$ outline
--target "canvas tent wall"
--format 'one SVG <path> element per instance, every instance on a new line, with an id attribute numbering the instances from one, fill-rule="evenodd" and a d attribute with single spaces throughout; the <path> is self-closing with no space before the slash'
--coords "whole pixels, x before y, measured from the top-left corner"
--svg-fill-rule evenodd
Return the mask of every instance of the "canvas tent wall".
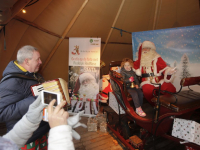
<path id="1" fill-rule="evenodd" d="M 144 31 L 177 27 L 196 25 L 200 25 L 200 13 L 199 0 L 38 0 L 0 0 L 0 22 L 1 26 L 0 41 L 0 73 L 2 73 L 9 61 L 16 59 L 17 50 L 24 45 L 32 45 L 38 48 L 40 51 L 43 64 L 41 71 L 46 80 L 52 79 L 60 77 L 68 81 L 68 57 L 69 37 L 100 37 L 102 42 L 101 49 L 101 59 L 107 64 L 102 70 L 104 74 L 108 73 L 108 66 L 110 61 L 115 60 L 120 60 L 125 57 L 133 58 L 132 53 L 131 36 L 130 32 Z M 121 32 L 122 36 L 119 30 L 113 29 L 112 26 L 129 32 Z M 23 14 L 20 9 L 25 8 L 27 13 Z M 4 50 L 4 39 L 6 42 L 6 50 Z M 27 7 L 26 6 L 29 2 L 34 4 Z M 5 35 L 4 37 L 3 26 L 5 26 Z"/>

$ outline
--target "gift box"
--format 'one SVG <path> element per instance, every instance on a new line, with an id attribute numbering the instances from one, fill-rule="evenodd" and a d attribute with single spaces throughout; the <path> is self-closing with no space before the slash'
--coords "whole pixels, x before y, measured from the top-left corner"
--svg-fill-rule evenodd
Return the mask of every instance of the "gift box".
<path id="1" fill-rule="evenodd" d="M 97 131 L 97 125 L 98 121 L 94 118 L 88 118 L 87 127 L 88 127 L 88 131 Z"/>
<path id="2" fill-rule="evenodd" d="M 129 139 L 130 143 L 136 147 L 137 148 L 139 148 L 142 144 L 143 146 L 143 143 L 141 139 L 136 135 L 129 137 Z"/>
<path id="3" fill-rule="evenodd" d="M 101 124 L 100 122 L 100 132 L 102 132 L 106 133 L 107 131 L 107 123 L 106 122 L 102 122 Z"/>
<path id="4" fill-rule="evenodd" d="M 100 124 L 103 122 L 106 122 L 106 118 L 104 114 L 100 113 L 99 112 L 96 116 L 96 120 L 98 121 L 98 125 L 100 128 Z"/>
<path id="5" fill-rule="evenodd" d="M 200 124 L 196 122 L 191 120 L 187 120 L 178 118 L 175 118 L 174 121 L 173 125 L 172 136 L 188 141 L 194 143 L 198 145 L 200 145 Z"/>

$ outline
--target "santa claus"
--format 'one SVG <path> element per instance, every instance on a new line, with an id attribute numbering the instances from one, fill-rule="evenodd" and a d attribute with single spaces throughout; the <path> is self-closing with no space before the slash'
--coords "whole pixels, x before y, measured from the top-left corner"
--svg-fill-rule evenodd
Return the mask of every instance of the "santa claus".
<path id="1" fill-rule="evenodd" d="M 92 74 L 88 73 L 82 73 L 79 77 L 75 85 L 74 92 L 74 94 L 78 94 L 78 98 L 76 99 L 71 100 L 72 112 L 78 112 L 82 110 L 84 110 L 84 113 L 87 114 L 97 114 L 98 112 L 98 100 L 99 86 L 96 81 L 96 80 Z"/>
<path id="2" fill-rule="evenodd" d="M 81 98 L 96 99 L 97 99 L 97 96 L 99 92 L 99 86 L 96 81 L 96 80 L 92 74 L 88 73 L 82 73 L 79 77 L 77 82 L 76 82 L 74 90 L 74 94 L 79 94 L 80 99 Z"/>
<path id="3" fill-rule="evenodd" d="M 99 88 L 100 92 L 99 95 L 99 101 L 103 103 L 107 103 L 108 99 L 108 96 L 109 92 L 112 92 L 112 88 L 110 82 L 108 81 L 110 78 L 110 76 L 108 75 L 103 75 L 101 81 L 100 79 Z"/>
<path id="4" fill-rule="evenodd" d="M 144 95 L 144 97 L 148 100 L 150 104 L 154 105 L 151 101 L 151 100 L 153 97 L 153 90 L 158 88 L 159 85 L 155 85 L 154 83 L 161 84 L 161 90 L 165 90 L 173 93 L 177 91 L 176 90 L 174 86 L 171 82 L 173 78 L 175 72 L 176 72 L 175 68 L 168 67 L 166 63 L 156 51 L 156 48 L 154 43 L 150 41 L 145 41 L 139 46 L 138 59 L 138 60 L 134 62 L 134 69 L 137 75 L 142 77 L 142 80 L 141 85 Z"/>

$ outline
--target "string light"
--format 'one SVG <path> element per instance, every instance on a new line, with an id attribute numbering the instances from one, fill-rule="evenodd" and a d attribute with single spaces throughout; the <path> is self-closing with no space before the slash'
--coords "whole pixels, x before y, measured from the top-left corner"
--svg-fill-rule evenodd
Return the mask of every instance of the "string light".
<path id="1" fill-rule="evenodd" d="M 22 13 L 24 13 L 25 15 L 26 11 L 25 9 L 24 9 L 22 9 Z"/>

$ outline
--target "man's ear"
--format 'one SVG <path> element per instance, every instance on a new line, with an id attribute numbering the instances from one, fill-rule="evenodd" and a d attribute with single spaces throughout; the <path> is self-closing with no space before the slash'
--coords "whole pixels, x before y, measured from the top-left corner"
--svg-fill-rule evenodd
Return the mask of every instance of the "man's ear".
<path id="1" fill-rule="evenodd" d="M 29 67 L 29 59 L 25 59 L 24 61 L 25 65 L 28 65 Z"/>

